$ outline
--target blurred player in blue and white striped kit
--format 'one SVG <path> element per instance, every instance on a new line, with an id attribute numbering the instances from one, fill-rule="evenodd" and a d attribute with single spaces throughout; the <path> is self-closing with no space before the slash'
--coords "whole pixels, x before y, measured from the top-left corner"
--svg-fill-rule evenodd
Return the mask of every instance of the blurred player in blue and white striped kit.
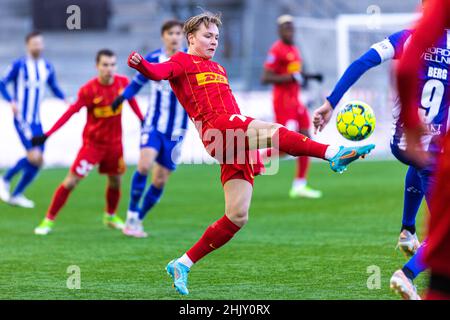
<path id="1" fill-rule="evenodd" d="M 33 208 L 35 203 L 25 197 L 23 193 L 37 175 L 39 170 L 43 163 L 43 155 L 44 147 L 33 147 L 31 143 L 32 137 L 43 133 L 40 117 L 40 107 L 47 84 L 55 96 L 63 100 L 65 99 L 64 94 L 59 87 L 56 80 L 55 71 L 53 67 L 47 60 L 42 57 L 42 53 L 44 49 L 44 42 L 42 33 L 35 31 L 30 33 L 25 37 L 27 55 L 14 61 L 7 71 L 5 76 L 0 80 L 0 92 L 4 98 L 10 103 L 14 114 L 14 124 L 22 144 L 26 151 L 26 156 L 22 158 L 0 178 L 0 199 L 12 205 L 28 208 Z M 11 195 L 10 193 L 10 181 L 22 171 L 22 176 Z M 13 83 L 13 96 L 8 92 L 7 87 L 9 83 Z"/>
<path id="2" fill-rule="evenodd" d="M 165 185 L 170 175 L 176 168 L 176 163 L 179 157 L 181 144 L 188 126 L 188 116 L 186 112 L 178 101 L 170 86 L 169 81 L 151 81 L 151 91 L 150 104 L 142 126 L 140 146 L 141 150 L 137 169 L 132 178 L 131 192 L 126 225 L 122 232 L 126 235 L 139 238 L 148 237 L 143 228 L 142 222 L 146 215 L 160 199 Z M 162 25 L 161 34 L 164 47 L 148 54 L 144 59 L 153 63 L 161 63 L 166 61 L 177 52 L 182 50 L 183 36 L 183 23 L 176 20 L 169 20 Z M 149 80 L 138 72 L 130 84 L 113 104 L 113 108 L 118 105 L 125 99 L 131 99 Z M 152 183 L 144 195 L 148 173 L 152 168 Z"/>

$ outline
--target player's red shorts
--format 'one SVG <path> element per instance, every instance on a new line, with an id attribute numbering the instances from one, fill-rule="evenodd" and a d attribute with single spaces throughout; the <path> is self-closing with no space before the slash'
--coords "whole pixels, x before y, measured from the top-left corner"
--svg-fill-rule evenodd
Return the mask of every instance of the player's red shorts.
<path id="1" fill-rule="evenodd" d="M 221 165 L 221 181 L 223 185 L 228 181 L 234 179 L 240 179 L 245 180 L 253 185 L 254 181 L 254 177 L 262 173 L 264 166 L 257 150 L 248 151 L 248 142 L 245 136 L 249 124 L 255 119 L 241 115 L 228 115 L 219 116 L 215 119 L 213 133 L 209 135 L 204 131 L 202 135 L 203 142 L 209 154 L 218 160 Z M 218 148 L 211 148 L 218 140 L 219 141 Z M 217 139 L 210 138 L 219 134 L 222 138 Z M 234 132 L 236 136 L 231 136 L 230 133 Z M 245 137 L 241 139 L 237 137 Z"/>
<path id="2" fill-rule="evenodd" d="M 274 107 L 275 122 L 276 122 L 284 126 L 288 129 L 293 131 L 310 130 L 311 123 L 307 108 L 301 104 L 296 104 L 296 106 L 289 107 L 285 105 L 275 102 Z"/>
<path id="3" fill-rule="evenodd" d="M 99 165 L 99 173 L 109 175 L 122 175 L 125 171 L 126 167 L 123 158 L 123 150 L 122 146 L 106 147 L 101 147 L 89 145 L 83 145 L 80 150 L 70 170 L 74 174 L 81 178 L 86 177 L 93 168 L 97 165 Z"/>

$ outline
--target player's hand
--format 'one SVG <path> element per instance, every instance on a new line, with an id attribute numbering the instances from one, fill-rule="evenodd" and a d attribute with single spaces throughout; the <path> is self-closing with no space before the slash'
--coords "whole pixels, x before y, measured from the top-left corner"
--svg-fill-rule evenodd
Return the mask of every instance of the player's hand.
<path id="1" fill-rule="evenodd" d="M 318 131 L 321 132 L 331 119 L 333 111 L 333 108 L 327 99 L 324 104 L 320 107 L 314 111 L 313 116 L 314 134 L 317 134 Z"/>
<path id="2" fill-rule="evenodd" d="M 111 107 L 114 113 L 115 112 L 119 109 L 120 105 L 122 104 L 125 99 L 122 95 L 119 95 L 113 102 L 111 105 Z"/>
<path id="3" fill-rule="evenodd" d="M 128 65 L 133 68 L 134 68 L 140 64 L 143 59 L 143 57 L 138 53 L 134 51 L 129 55 L 128 60 Z"/>
<path id="4" fill-rule="evenodd" d="M 412 128 L 405 128 L 406 144 L 407 142 L 406 152 L 408 159 L 414 163 L 418 168 L 423 168 L 427 166 L 430 162 L 430 158 L 428 153 L 424 150 L 421 139 L 426 131 L 426 127 L 422 124 Z"/>
<path id="5" fill-rule="evenodd" d="M 317 74 L 315 75 L 311 78 L 319 82 L 320 83 L 322 83 L 324 79 L 323 74 Z"/>
<path id="6" fill-rule="evenodd" d="M 44 134 L 43 135 L 35 136 L 32 138 L 31 142 L 32 146 L 39 146 L 43 145 L 46 141 L 48 137 Z"/>

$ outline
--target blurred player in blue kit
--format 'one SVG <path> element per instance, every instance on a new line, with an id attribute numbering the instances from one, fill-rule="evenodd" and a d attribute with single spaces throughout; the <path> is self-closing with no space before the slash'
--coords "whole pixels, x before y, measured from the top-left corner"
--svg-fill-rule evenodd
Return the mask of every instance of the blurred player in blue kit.
<path id="1" fill-rule="evenodd" d="M 16 164 L 7 171 L 0 179 L 0 199 L 12 205 L 27 208 L 33 208 L 35 203 L 25 197 L 24 192 L 36 177 L 43 163 L 43 156 L 44 146 L 32 146 L 31 141 L 32 137 L 43 134 L 40 116 L 40 106 L 44 96 L 46 86 L 48 85 L 55 96 L 63 100 L 65 99 L 64 94 L 57 84 L 55 70 L 51 63 L 42 57 L 44 46 L 44 40 L 41 32 L 33 31 L 26 36 L 26 55 L 14 61 L 9 68 L 4 77 L 0 81 L 0 92 L 4 99 L 10 103 L 14 114 L 14 124 L 21 142 L 26 151 L 26 156 L 18 160 Z M 10 194 L 10 184 L 13 178 L 20 173 L 23 173 L 14 190 Z M 7 87 L 9 83 L 13 83 L 13 95 L 10 94 Z"/>
<path id="2" fill-rule="evenodd" d="M 143 123 L 140 145 L 141 150 L 137 169 L 132 178 L 131 191 L 126 224 L 123 233 L 128 236 L 145 239 L 148 235 L 144 230 L 142 222 L 147 214 L 160 199 L 169 177 L 176 167 L 180 152 L 181 144 L 188 126 L 188 115 L 178 101 L 170 86 L 169 81 L 151 81 L 151 89 L 150 104 Z M 144 59 L 153 63 L 163 63 L 176 53 L 183 50 L 182 45 L 184 37 L 183 32 L 183 23 L 176 20 L 169 20 L 162 25 L 161 32 L 163 47 L 148 54 Z M 113 108 L 119 105 L 125 99 L 129 99 L 138 93 L 141 88 L 150 80 L 138 73 L 130 84 L 113 104 Z M 148 174 L 152 169 L 152 183 L 145 193 Z"/>

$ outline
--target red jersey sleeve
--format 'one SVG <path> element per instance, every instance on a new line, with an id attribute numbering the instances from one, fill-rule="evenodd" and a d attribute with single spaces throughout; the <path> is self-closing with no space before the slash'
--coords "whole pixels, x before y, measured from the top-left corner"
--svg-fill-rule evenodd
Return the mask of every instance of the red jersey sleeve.
<path id="1" fill-rule="evenodd" d="M 423 17 L 419 23 L 412 37 L 411 42 L 400 61 L 397 70 L 397 83 L 399 91 L 399 95 L 402 107 L 401 110 L 400 118 L 404 123 L 406 127 L 416 127 L 420 122 L 418 114 L 418 107 L 416 101 L 418 101 L 419 83 L 418 76 L 421 64 L 421 54 L 436 41 L 444 29 L 450 25 L 450 0 L 430 0 Z"/>
<path id="2" fill-rule="evenodd" d="M 280 55 L 276 45 L 273 45 L 269 51 L 266 58 L 264 65 L 264 68 L 271 71 L 275 72 L 280 63 Z"/>
<path id="3" fill-rule="evenodd" d="M 146 77 L 154 81 L 169 80 L 178 76 L 182 73 L 184 69 L 181 64 L 174 59 L 172 59 L 175 55 L 169 60 L 165 62 L 161 63 L 151 63 L 142 58 L 141 64 L 137 65 L 131 63 L 131 56 L 135 53 L 133 52 L 129 57 L 128 61 L 128 65 L 138 71 Z"/>
<path id="4" fill-rule="evenodd" d="M 50 130 L 44 134 L 48 137 L 58 130 L 59 129 L 70 119 L 72 115 L 78 112 L 83 107 L 88 105 L 87 96 L 87 89 L 84 85 L 79 91 L 77 99 L 66 111 L 57 121 Z"/>
<path id="5" fill-rule="evenodd" d="M 128 102 L 131 108 L 136 115 L 142 123 L 143 119 L 144 121 L 144 116 L 142 114 L 138 104 L 135 98 L 133 96 L 132 98 L 128 100 Z"/>

